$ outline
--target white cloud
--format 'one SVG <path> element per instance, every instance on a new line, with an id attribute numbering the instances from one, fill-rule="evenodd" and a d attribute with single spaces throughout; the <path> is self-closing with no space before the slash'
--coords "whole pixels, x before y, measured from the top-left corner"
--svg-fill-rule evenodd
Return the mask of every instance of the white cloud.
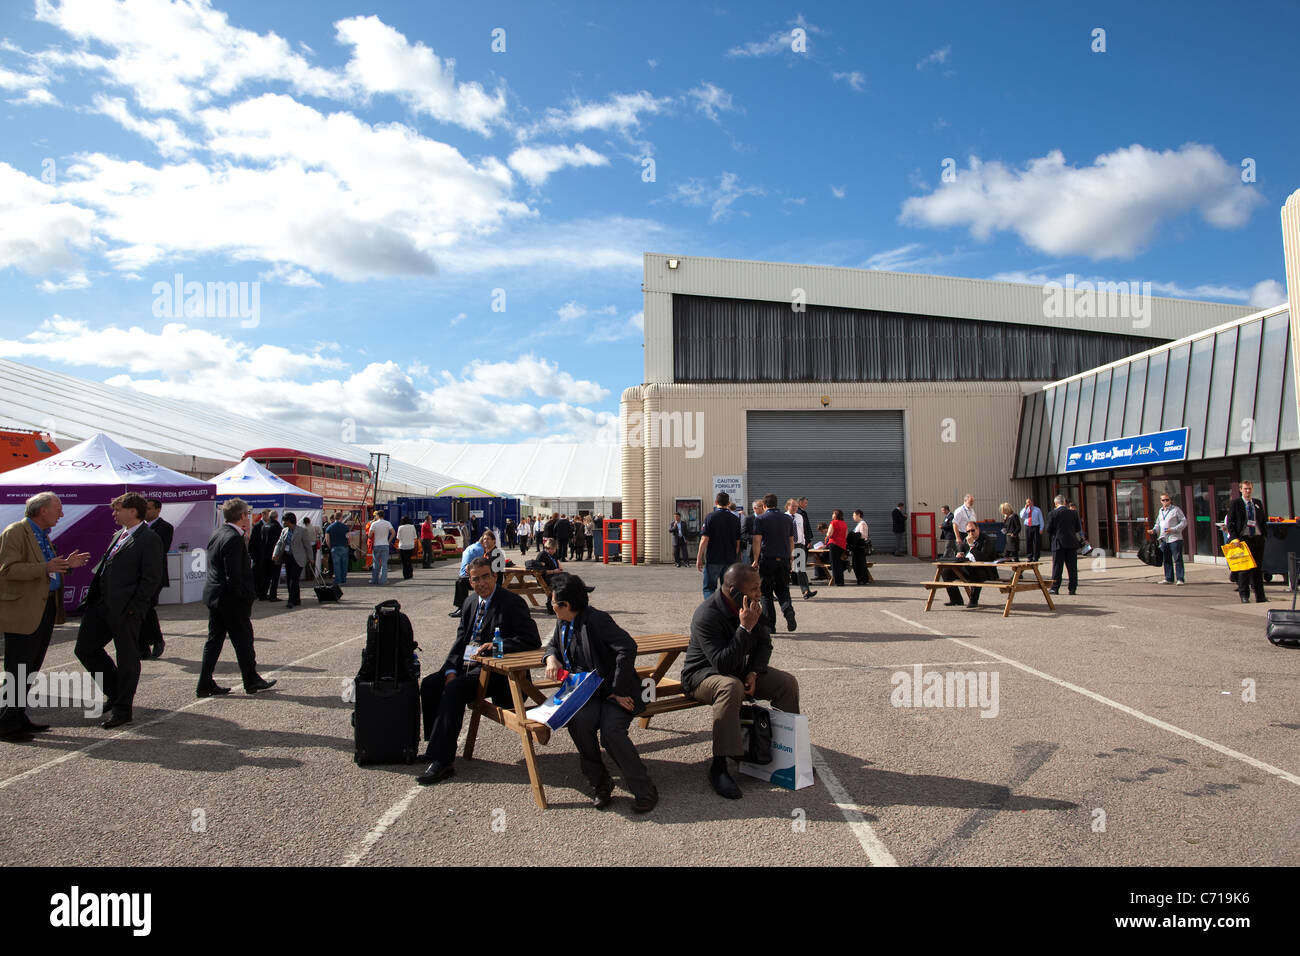
<path id="1" fill-rule="evenodd" d="M 672 200 L 693 206 L 710 206 L 710 223 L 730 218 L 732 205 L 743 196 L 751 195 L 762 196 L 767 194 L 761 187 L 740 185 L 739 176 L 730 172 L 722 172 L 716 186 L 709 185 L 700 180 L 693 178 L 682 184 L 678 184 L 670 196 Z"/>
<path id="2" fill-rule="evenodd" d="M 747 42 L 741 45 L 733 47 L 726 53 L 727 57 L 748 57 L 755 58 L 790 53 L 795 55 L 793 27 L 802 28 L 805 32 L 805 39 L 825 31 L 810 23 L 800 14 L 794 20 L 790 21 L 792 29 L 772 32 L 764 40 Z M 813 49 L 810 40 L 807 44 L 807 50 Z"/>
<path id="3" fill-rule="evenodd" d="M 468 317 L 466 312 L 460 312 L 449 320 L 449 326 L 454 327 L 464 321 Z"/>
<path id="4" fill-rule="evenodd" d="M 87 250 L 93 243 L 94 211 L 61 200 L 58 188 L 28 176 L 4 162 L 0 162 L 0 268 L 14 266 L 33 274 L 80 269 L 80 260 L 76 250 Z"/>
<path id="5" fill-rule="evenodd" d="M 545 267 L 577 272 L 595 270 L 621 270 L 629 275 L 640 274 L 644 264 L 644 251 L 663 240 L 666 230 L 656 221 L 613 216 L 601 219 L 547 223 L 536 221 L 517 226 L 507 235 L 476 236 L 441 251 L 439 260 L 449 272 L 475 273 L 506 268 L 528 268 Z"/>
<path id="6" fill-rule="evenodd" d="M 951 44 L 942 48 L 935 50 L 917 62 L 916 69 L 921 70 L 931 64 L 936 63 L 941 65 L 946 64 L 951 52 Z"/>
<path id="7" fill-rule="evenodd" d="M 864 263 L 863 268 L 874 270 L 893 271 L 901 271 L 909 267 L 928 261 L 930 257 L 919 257 L 915 254 L 923 249 L 923 245 L 914 243 L 904 245 L 872 256 Z"/>
<path id="8" fill-rule="evenodd" d="M 92 284 L 85 272 L 79 271 L 71 274 L 64 280 L 57 283 L 45 280 L 38 284 L 37 288 L 44 293 L 53 294 L 58 292 L 79 290 L 87 288 Z"/>
<path id="9" fill-rule="evenodd" d="M 305 287 L 320 288 L 322 284 L 307 272 L 279 262 L 272 269 L 258 274 L 261 281 L 276 282 L 292 287 L 307 288 Z"/>
<path id="10" fill-rule="evenodd" d="M 840 199 L 845 198 L 847 190 L 846 186 L 841 186 L 837 187 L 832 184 L 829 188 L 835 198 Z"/>
<path id="11" fill-rule="evenodd" d="M 443 60 L 422 43 L 411 44 L 404 35 L 374 16 L 358 16 L 335 23 L 339 43 L 353 47 L 352 57 L 344 69 L 347 76 L 365 94 L 381 93 L 394 95 L 414 111 L 482 133 L 488 132 L 489 126 L 502 119 L 506 109 L 505 86 L 500 86 L 489 95 L 478 82 L 454 83 L 455 60 Z"/>
<path id="12" fill-rule="evenodd" d="M 176 122 L 168 118 L 151 121 L 140 119 L 131 114 L 124 99 L 96 94 L 92 100 L 94 110 L 113 119 L 126 129 L 139 135 L 153 143 L 161 155 L 168 158 L 178 158 L 195 149 L 198 145 L 182 132 Z"/>
<path id="13" fill-rule="evenodd" d="M 695 101 L 695 109 L 715 123 L 720 122 L 718 112 L 736 111 L 732 95 L 725 90 L 707 81 L 687 92 L 687 97 Z"/>
<path id="14" fill-rule="evenodd" d="M 571 99 L 565 109 L 549 108 L 542 120 L 530 127 L 519 131 L 523 138 L 543 131 L 560 131 L 583 132 L 596 129 L 626 133 L 640 127 L 642 114 L 657 115 L 666 111 L 671 105 L 672 99 L 668 97 L 657 98 L 647 91 L 640 91 L 635 93 L 614 95 L 604 102 L 584 102 L 577 98 Z"/>
<path id="15" fill-rule="evenodd" d="M 657 59 L 652 58 L 647 60 L 647 64 L 652 70 L 656 68 L 658 64 Z"/>
<path id="16" fill-rule="evenodd" d="M 866 86 L 866 75 L 859 71 L 853 71 L 849 72 L 834 72 L 832 77 L 834 81 L 844 81 L 853 91 L 861 92 L 865 90 Z"/>
<path id="17" fill-rule="evenodd" d="M 539 186 L 554 172 L 564 167 L 601 166 L 608 165 L 607 158 L 584 145 L 571 146 L 520 147 L 511 153 L 507 161 L 508 165 L 533 186 Z"/>
<path id="18" fill-rule="evenodd" d="M 1028 245 L 1052 255 L 1084 254 L 1092 258 L 1130 258 L 1148 246 L 1161 222 L 1194 212 L 1217 229 L 1243 226 L 1254 208 L 1264 202 L 1258 192 L 1240 182 L 1239 169 L 1223 159 L 1213 148 L 1192 143 L 1177 150 L 1155 151 L 1136 145 L 1097 157 L 1092 167 L 1068 167 L 1059 149 L 1031 161 L 1020 171 L 997 162 L 983 163 L 973 156 L 954 182 L 943 183 L 928 196 L 912 197 L 903 202 L 900 222 L 940 228 L 965 225 L 976 239 L 987 240 L 995 231 L 1012 230 Z"/>
<path id="19" fill-rule="evenodd" d="M 1149 281 L 1151 292 L 1156 295 L 1176 298 L 1225 301 L 1241 303 L 1260 310 L 1284 303 L 1286 299 L 1285 289 L 1280 282 L 1270 279 L 1263 280 L 1248 288 L 1230 285 L 1205 283 L 1191 287 L 1177 282 L 1153 280 L 1137 276 L 1074 275 L 1072 280 L 1064 273 L 1052 275 L 1042 272 L 1014 270 L 997 273 L 988 277 L 992 281 L 1010 282 L 1042 286 L 1050 282 L 1066 285 L 1071 282 L 1076 286 L 1083 281 L 1093 284 L 1127 282 L 1131 288 L 1140 288 Z"/>
<path id="20" fill-rule="evenodd" d="M 639 311 L 622 322 L 603 322 L 596 325 L 585 340 L 589 343 L 611 342 L 644 336 L 644 313 Z"/>
<path id="21" fill-rule="evenodd" d="M 1249 306 L 1259 309 L 1264 309 L 1286 303 L 1288 299 L 1286 288 L 1277 280 L 1267 279 L 1259 282 L 1252 288 L 1248 301 Z"/>
<path id="22" fill-rule="evenodd" d="M 49 106 L 57 105 L 58 99 L 46 88 L 33 88 L 25 91 L 22 97 L 7 101 L 16 105 Z"/>

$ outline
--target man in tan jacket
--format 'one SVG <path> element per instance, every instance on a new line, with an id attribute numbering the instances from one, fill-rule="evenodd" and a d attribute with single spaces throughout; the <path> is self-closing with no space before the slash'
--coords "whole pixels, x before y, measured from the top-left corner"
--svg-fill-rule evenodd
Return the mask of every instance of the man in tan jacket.
<path id="1" fill-rule="evenodd" d="M 33 733 L 49 729 L 47 725 L 33 723 L 25 712 L 28 684 L 41 667 L 56 624 L 64 623 L 64 573 L 88 563 L 89 552 L 73 552 L 66 557 L 58 557 L 47 534 L 63 515 L 60 499 L 49 491 L 32 496 L 26 503 L 24 519 L 9 525 L 0 536 L 0 627 L 5 637 L 4 668 L 15 703 L 0 710 L 0 739 L 11 741 L 29 741 Z"/>

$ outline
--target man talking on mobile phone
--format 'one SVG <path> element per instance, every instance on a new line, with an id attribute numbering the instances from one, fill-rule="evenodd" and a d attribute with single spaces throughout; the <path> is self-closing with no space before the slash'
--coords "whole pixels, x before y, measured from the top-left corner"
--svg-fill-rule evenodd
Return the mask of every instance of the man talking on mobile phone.
<path id="1" fill-rule="evenodd" d="M 743 794 L 728 769 L 727 758 L 740 759 L 744 751 L 740 721 L 740 706 L 746 697 L 771 701 L 774 707 L 789 713 L 799 713 L 799 691 L 797 679 L 792 675 L 768 666 L 773 644 L 762 614 L 760 575 L 752 566 L 737 562 L 724 573 L 722 586 L 694 612 L 681 678 L 684 690 L 699 701 L 713 706 L 713 758 L 708 771 L 708 780 L 718 794 L 729 799 L 740 799 Z"/>

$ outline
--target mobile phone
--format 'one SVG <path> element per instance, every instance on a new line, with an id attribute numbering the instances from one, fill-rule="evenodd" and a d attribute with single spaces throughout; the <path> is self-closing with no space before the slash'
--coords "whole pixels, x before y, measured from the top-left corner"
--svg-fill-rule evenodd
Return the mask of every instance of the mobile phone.
<path id="1" fill-rule="evenodd" d="M 739 606 L 743 606 L 743 600 L 744 596 L 740 589 L 736 587 L 729 588 L 729 593 L 733 601 Z"/>

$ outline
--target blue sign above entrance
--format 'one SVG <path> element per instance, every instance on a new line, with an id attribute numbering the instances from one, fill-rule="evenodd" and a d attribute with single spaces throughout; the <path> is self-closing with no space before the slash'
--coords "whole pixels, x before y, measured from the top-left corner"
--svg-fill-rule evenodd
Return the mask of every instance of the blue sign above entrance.
<path id="1" fill-rule="evenodd" d="M 1188 432 L 1186 427 L 1166 431 L 1102 442 L 1071 446 L 1067 450 L 1065 473 L 1070 473 L 1090 470 L 1140 466 L 1185 460 Z"/>

